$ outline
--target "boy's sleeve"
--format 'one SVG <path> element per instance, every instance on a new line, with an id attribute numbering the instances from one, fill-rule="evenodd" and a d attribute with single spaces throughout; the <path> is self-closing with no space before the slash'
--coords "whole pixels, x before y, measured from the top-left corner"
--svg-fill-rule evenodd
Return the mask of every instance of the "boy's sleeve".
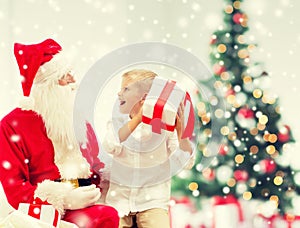
<path id="1" fill-rule="evenodd" d="M 118 155 L 121 153 L 122 149 L 122 145 L 119 140 L 118 134 L 119 133 L 115 131 L 112 121 L 109 121 L 107 125 L 107 130 L 106 134 L 104 138 L 103 144 L 102 144 L 104 149 L 109 153 L 113 155 Z"/>
<path id="2" fill-rule="evenodd" d="M 192 154 L 186 151 L 180 150 L 176 131 L 174 131 L 169 137 L 167 143 L 168 148 L 169 152 L 169 158 L 171 166 L 171 170 L 172 174 L 175 174 L 183 168 L 186 169 L 191 169 L 193 166 L 195 162 L 195 146 L 191 141 L 192 150 Z"/>

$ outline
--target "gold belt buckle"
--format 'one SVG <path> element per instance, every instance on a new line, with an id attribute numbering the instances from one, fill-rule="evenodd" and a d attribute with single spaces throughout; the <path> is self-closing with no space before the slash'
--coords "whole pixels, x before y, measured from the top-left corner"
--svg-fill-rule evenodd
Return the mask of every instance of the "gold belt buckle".
<path id="1" fill-rule="evenodd" d="M 78 188 L 79 187 L 79 183 L 78 179 L 62 179 L 61 182 L 68 183 L 70 183 L 74 188 Z"/>

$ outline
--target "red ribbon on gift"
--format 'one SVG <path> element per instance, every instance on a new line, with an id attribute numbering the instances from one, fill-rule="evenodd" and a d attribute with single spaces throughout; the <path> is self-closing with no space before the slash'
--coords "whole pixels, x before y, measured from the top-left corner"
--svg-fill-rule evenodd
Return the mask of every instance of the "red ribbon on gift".
<path id="1" fill-rule="evenodd" d="M 142 118 L 142 122 L 149 124 L 152 126 L 152 132 L 156 133 L 161 134 L 161 129 L 163 129 L 169 131 L 174 131 L 176 125 L 169 125 L 161 121 L 164 107 L 167 102 L 168 99 L 174 88 L 176 83 L 175 81 L 170 81 L 169 79 L 165 85 L 159 97 L 158 98 L 153 110 L 153 112 L 152 119 L 143 115 Z M 188 92 L 186 92 L 186 95 L 184 100 L 184 104 L 185 106 L 188 101 L 190 103 L 190 107 L 188 119 L 187 124 L 184 131 L 182 135 L 182 138 L 189 138 L 192 136 L 194 128 L 194 118 L 195 118 L 193 106 L 191 99 L 191 98 Z"/>
<path id="2" fill-rule="evenodd" d="M 296 215 L 291 215 L 287 214 L 285 215 L 284 216 L 284 220 L 287 222 L 288 226 L 287 228 L 292 228 L 292 223 L 297 220 L 300 220 L 300 216 Z"/>
<path id="3" fill-rule="evenodd" d="M 27 213 L 30 216 L 40 220 L 41 218 L 41 213 L 43 209 L 43 206 L 51 206 L 47 203 L 43 204 L 39 204 L 33 203 L 35 204 L 29 204 L 29 205 Z M 59 212 L 53 207 L 54 212 L 54 216 L 52 221 L 52 225 L 55 227 L 59 226 L 58 225 L 59 220 L 60 216 Z"/>
<path id="4" fill-rule="evenodd" d="M 170 81 L 169 79 L 165 85 L 159 97 L 158 98 L 153 110 L 153 118 L 151 119 L 147 117 L 143 116 L 142 115 L 142 120 L 144 123 L 152 125 L 152 132 L 160 134 L 161 133 L 161 129 L 164 129 L 170 131 L 174 131 L 175 127 L 175 124 L 174 126 L 168 125 L 162 122 L 161 120 L 163 112 L 164 107 L 170 95 L 174 88 L 176 83 L 175 81 Z"/>
<path id="5" fill-rule="evenodd" d="M 223 205 L 232 204 L 236 205 L 236 206 L 238 210 L 239 217 L 239 221 L 241 222 L 245 219 L 244 218 L 241 205 L 238 200 L 237 198 L 232 195 L 228 195 L 223 197 L 221 196 L 216 196 L 214 197 L 214 201 L 213 206 Z M 215 224 L 213 224 L 213 227 L 215 227 Z"/>
<path id="6" fill-rule="evenodd" d="M 193 106 L 190 95 L 187 91 L 186 94 L 184 101 L 184 105 L 185 107 L 188 100 L 190 104 L 190 107 L 189 114 L 186 127 L 183 133 L 181 138 L 183 139 L 186 138 L 190 138 L 192 136 L 194 128 L 194 124 L 195 116 Z"/>
<path id="7" fill-rule="evenodd" d="M 270 217 L 265 217 L 264 215 L 260 214 L 257 215 L 265 220 L 267 220 L 268 228 L 274 228 L 273 223 L 274 225 L 274 221 L 278 216 L 279 215 L 275 214 Z"/>

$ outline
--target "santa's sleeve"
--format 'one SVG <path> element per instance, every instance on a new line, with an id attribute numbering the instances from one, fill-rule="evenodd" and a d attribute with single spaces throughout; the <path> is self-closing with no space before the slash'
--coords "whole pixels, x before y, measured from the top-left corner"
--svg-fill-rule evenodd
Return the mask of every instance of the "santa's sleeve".
<path id="1" fill-rule="evenodd" d="M 9 203 L 16 209 L 18 208 L 20 202 L 27 203 L 32 203 L 35 197 L 39 197 L 41 200 L 46 201 L 51 204 L 62 213 L 64 212 L 64 204 L 63 200 L 72 188 L 71 184 L 55 182 L 46 179 L 36 186 L 30 182 L 32 177 L 30 174 L 30 164 L 29 160 L 25 155 L 26 146 L 20 135 L 18 133 L 18 127 L 1 120 L 0 125 L 0 179 L 7 197 Z"/>
<path id="2" fill-rule="evenodd" d="M 20 202 L 32 202 L 34 193 L 36 186 L 33 186 L 29 181 L 29 173 L 28 166 L 26 162 L 26 159 L 22 150 L 22 142 L 19 138 L 19 136 L 10 125 L 3 121 L 0 124 L 0 174 L 0 178 L 9 203 L 15 208 L 17 208 Z"/>

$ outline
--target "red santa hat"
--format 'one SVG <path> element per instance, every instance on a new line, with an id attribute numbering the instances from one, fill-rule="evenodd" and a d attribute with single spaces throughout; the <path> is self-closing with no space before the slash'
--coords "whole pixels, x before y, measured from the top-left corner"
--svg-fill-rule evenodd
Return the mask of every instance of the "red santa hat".
<path id="1" fill-rule="evenodd" d="M 44 64 L 50 61 L 53 57 L 56 54 L 62 50 L 61 46 L 58 43 L 51 39 L 47 39 L 41 43 L 28 45 L 17 43 L 14 44 L 14 54 L 16 58 L 19 67 L 20 75 L 24 77 L 22 81 L 22 87 L 24 96 L 29 96 L 33 82 L 35 78 L 40 67 Z M 52 69 L 47 69 L 50 70 Z M 45 73 L 47 72 L 42 72 Z"/>

